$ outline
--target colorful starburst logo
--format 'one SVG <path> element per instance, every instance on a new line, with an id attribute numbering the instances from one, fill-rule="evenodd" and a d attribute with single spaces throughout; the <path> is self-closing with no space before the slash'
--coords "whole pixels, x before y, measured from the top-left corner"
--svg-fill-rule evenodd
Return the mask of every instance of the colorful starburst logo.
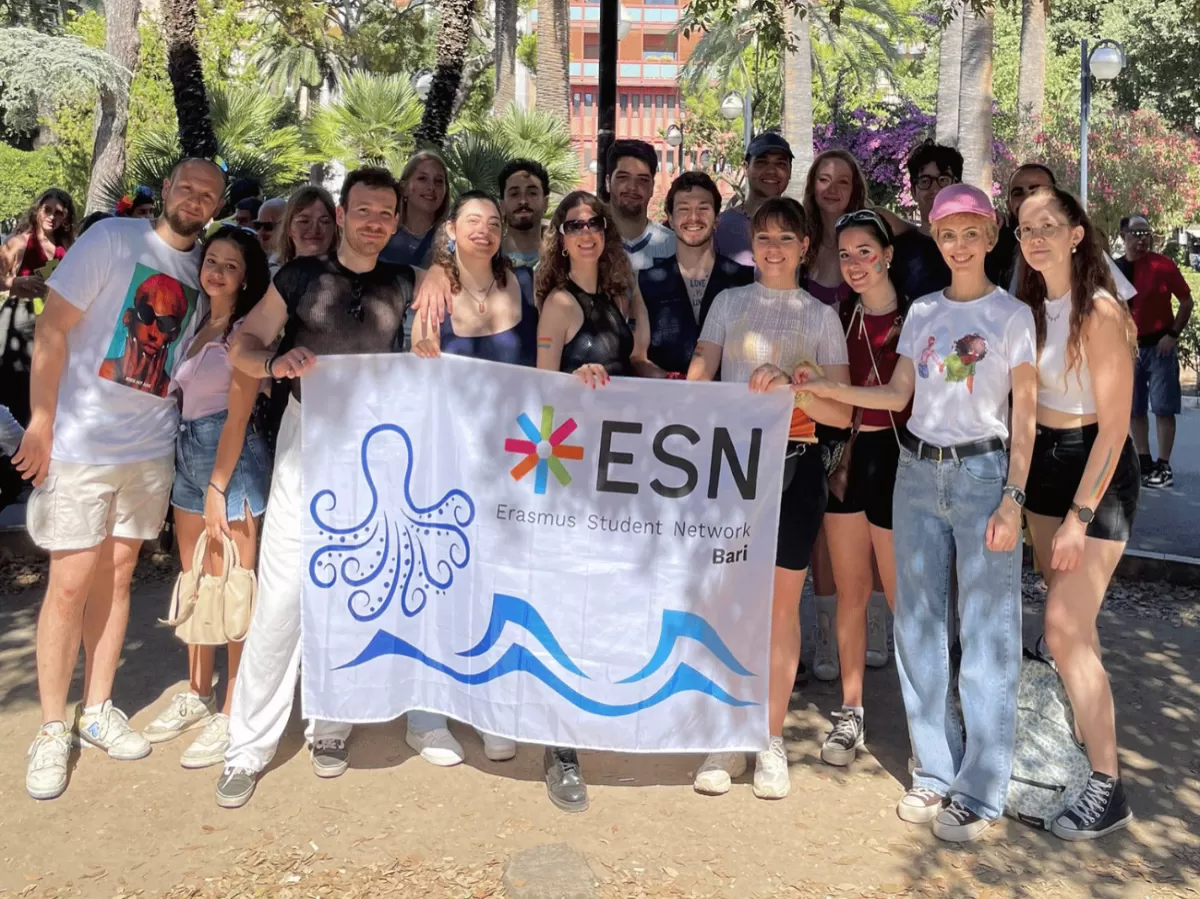
<path id="1" fill-rule="evenodd" d="M 546 494 L 548 476 L 551 471 L 559 483 L 565 487 L 573 480 L 560 460 L 583 460 L 584 447 L 562 443 L 578 428 L 574 418 L 568 418 L 555 429 L 554 424 L 554 408 L 543 405 L 540 430 L 526 414 L 522 413 L 516 419 L 518 425 L 528 439 L 505 438 L 505 452 L 520 454 L 524 456 L 509 472 L 517 482 L 535 470 L 535 494 Z"/>

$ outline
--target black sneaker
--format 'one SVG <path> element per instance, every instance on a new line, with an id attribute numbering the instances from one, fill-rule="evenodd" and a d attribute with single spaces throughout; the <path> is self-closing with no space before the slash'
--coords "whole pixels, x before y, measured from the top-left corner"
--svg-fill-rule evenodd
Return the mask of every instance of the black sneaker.
<path id="1" fill-rule="evenodd" d="M 1070 809 L 1053 822 L 1052 831 L 1056 836 L 1069 841 L 1083 841 L 1099 838 L 1128 825 L 1133 816 L 1125 797 L 1121 780 L 1093 771 L 1082 795 Z"/>
<path id="2" fill-rule="evenodd" d="M 545 752 L 545 776 L 549 798 L 559 808 L 568 812 L 581 812 L 587 810 L 589 803 L 586 784 L 583 778 L 575 749 L 547 748 Z"/>
<path id="3" fill-rule="evenodd" d="M 1159 460 L 1154 469 L 1143 481 L 1144 486 L 1150 488 L 1167 488 L 1173 486 L 1173 473 L 1169 462 Z"/>
<path id="4" fill-rule="evenodd" d="M 978 838 L 993 822 L 978 815 L 955 798 L 941 810 L 933 821 L 932 830 L 935 836 L 944 841 L 963 843 L 970 842 Z"/>
<path id="5" fill-rule="evenodd" d="M 852 708 L 844 707 L 840 710 L 833 712 L 831 716 L 836 723 L 823 743 L 820 754 L 823 762 L 835 766 L 846 766 L 855 760 L 858 748 L 864 746 L 864 730 L 863 719 Z"/>

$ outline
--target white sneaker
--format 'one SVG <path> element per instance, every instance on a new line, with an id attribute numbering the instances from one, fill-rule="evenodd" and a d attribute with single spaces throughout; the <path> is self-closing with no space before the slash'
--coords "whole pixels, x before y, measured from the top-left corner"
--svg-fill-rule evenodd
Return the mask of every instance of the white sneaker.
<path id="1" fill-rule="evenodd" d="M 479 731 L 479 734 L 483 741 L 486 757 L 492 761 L 507 761 L 515 757 L 517 749 L 517 743 L 513 740 Z"/>
<path id="2" fill-rule="evenodd" d="M 426 761 L 437 766 L 450 767 L 462 763 L 464 759 L 462 746 L 452 735 L 447 728 L 443 727 L 421 732 L 406 730 L 406 743 Z"/>
<path id="3" fill-rule="evenodd" d="M 878 668 L 885 667 L 888 663 L 889 657 L 887 627 L 888 612 L 885 598 L 880 593 L 873 593 L 867 607 L 867 646 L 865 659 L 867 667 Z"/>
<path id="4" fill-rule="evenodd" d="M 199 769 L 222 764 L 229 741 L 229 716 L 219 713 L 211 716 L 198 737 L 185 751 L 181 758 L 181 766 L 186 769 Z"/>
<path id="5" fill-rule="evenodd" d="M 45 800 L 57 798 L 64 792 L 67 785 L 68 764 L 72 741 L 72 735 L 64 721 L 44 723 L 27 752 L 26 788 L 29 795 L 34 799 Z"/>
<path id="6" fill-rule="evenodd" d="M 76 728 L 82 748 L 92 747 L 102 749 L 114 760 L 135 760 L 143 758 L 151 753 L 151 745 L 147 738 L 130 727 L 127 716 L 113 705 L 111 699 L 105 701 L 98 713 L 90 714 L 85 712 L 81 704 L 77 709 Z"/>
<path id="7" fill-rule="evenodd" d="M 743 775 L 747 768 L 745 752 L 718 752 L 709 754 L 695 776 L 693 787 L 696 792 L 708 795 L 724 795 L 730 790 L 733 779 Z"/>
<path id="8" fill-rule="evenodd" d="M 152 744 L 171 740 L 188 730 L 201 726 L 216 712 L 215 695 L 203 699 L 190 692 L 185 691 L 174 694 L 169 703 L 143 731 L 143 735 Z"/>
<path id="9" fill-rule="evenodd" d="M 753 786 L 755 795 L 759 798 L 770 799 L 786 798 L 790 790 L 790 782 L 787 756 L 782 738 L 773 736 L 768 749 L 757 754 Z"/>
<path id="10" fill-rule="evenodd" d="M 837 650 L 836 633 L 836 596 L 820 596 L 815 598 L 817 603 L 817 623 L 816 648 L 813 666 L 813 673 L 818 680 L 828 682 L 837 680 L 840 674 L 840 667 Z"/>

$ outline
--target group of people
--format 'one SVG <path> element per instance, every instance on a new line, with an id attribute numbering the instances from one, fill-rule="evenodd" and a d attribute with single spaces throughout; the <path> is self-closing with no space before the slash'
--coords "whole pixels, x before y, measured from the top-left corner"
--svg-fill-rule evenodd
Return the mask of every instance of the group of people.
<path id="1" fill-rule="evenodd" d="M 643 141 L 616 141 L 607 160 L 609 203 L 586 191 L 568 192 L 549 215 L 550 177 L 536 161 L 514 160 L 501 171 L 495 191 L 450 196 L 445 165 L 435 153 L 417 153 L 398 178 L 378 167 L 349 172 L 336 201 L 320 187 L 303 187 L 284 201 L 237 198 L 230 223 L 214 223 L 228 196 L 224 171 L 207 160 L 183 160 L 164 183 L 158 218 L 103 220 L 82 235 L 43 285 L 29 384 L 27 431 L 12 463 L 36 487 L 28 505 L 28 532 L 52 557 L 37 633 L 38 682 L 44 722 L 28 752 L 27 791 L 38 800 L 62 795 L 73 740 L 123 760 L 146 757 L 154 743 L 196 732 L 181 761 L 186 768 L 221 766 L 216 802 L 231 809 L 248 802 L 289 721 L 300 658 L 301 514 L 300 408 L 304 376 L 325 354 L 411 352 L 426 359 L 447 353 L 571 374 L 599 390 L 614 376 L 743 382 L 751 391 L 794 391 L 779 524 L 772 607 L 768 749 L 756 754 L 752 789 L 765 799 L 789 794 L 783 724 L 800 667 L 800 594 L 811 566 L 820 607 L 816 676 L 842 680 L 842 703 L 820 753 L 827 764 L 848 766 L 865 743 L 864 665 L 887 663 L 887 633 L 866 614 L 873 593 L 882 592 L 895 614 L 895 648 L 913 752 L 913 778 L 897 813 L 950 841 L 971 841 L 1002 813 L 1012 759 L 1021 656 L 1020 548 L 1023 513 L 1048 587 L 1044 636 L 1064 682 L 1093 771 L 1083 796 L 1053 826 L 1063 839 L 1094 839 L 1131 820 L 1119 775 L 1112 694 L 1100 658 L 1096 616 L 1132 526 L 1141 478 L 1165 469 L 1141 463 L 1128 433 L 1147 379 L 1164 463 L 1165 369 L 1191 300 L 1143 240 L 1144 219 L 1129 219 L 1126 260 L 1114 265 L 1084 209 L 1037 163 L 1014 175 L 1001 218 L 983 192 L 962 183 L 962 156 L 930 142 L 916 148 L 907 166 L 920 223 L 871 207 L 858 161 L 840 149 L 816 156 L 799 202 L 784 196 L 792 177 L 792 150 L 779 134 L 761 134 L 747 147 L 747 197 L 730 209 L 707 173 L 683 171 L 665 196 L 666 226 L 649 220 L 658 155 Z M 258 569 L 259 598 L 245 643 L 230 643 L 224 701 L 215 698 L 213 647 L 189 647 L 189 684 L 139 733 L 111 700 L 129 609 L 129 585 L 141 542 L 157 536 L 171 506 L 184 570 L 208 534 L 207 571 L 220 572 L 222 537 L 230 537 L 244 566 Z M 465 752 L 441 715 L 409 712 L 405 740 L 427 763 L 459 765 Z M 588 807 L 587 783 L 573 748 L 545 749 L 547 794 L 564 811 Z M 308 721 L 305 736 L 316 775 L 338 777 L 349 766 L 348 723 Z M 720 795 L 746 770 L 745 754 L 716 752 L 698 768 L 695 790 Z M 49 235 L 67 202 L 52 198 L 34 214 L 41 256 L 59 253 Z M 69 711 L 67 694 L 81 641 L 85 651 L 84 700 Z M 488 759 L 513 758 L 513 740 L 481 733 Z"/>

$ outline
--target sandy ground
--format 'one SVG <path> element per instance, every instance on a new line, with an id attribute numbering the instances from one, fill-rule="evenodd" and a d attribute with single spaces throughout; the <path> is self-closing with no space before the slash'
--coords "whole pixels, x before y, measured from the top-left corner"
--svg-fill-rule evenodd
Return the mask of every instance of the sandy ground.
<path id="1" fill-rule="evenodd" d="M 440 770 L 416 758 L 402 740 L 402 722 L 356 729 L 348 774 L 335 781 L 320 781 L 310 771 L 298 720 L 293 720 L 278 754 L 246 809 L 221 811 L 212 796 L 219 769 L 187 772 L 177 764 L 187 739 L 156 746 L 149 759 L 118 763 L 92 751 L 74 756 L 69 789 L 60 800 L 38 803 L 28 798 L 23 787 L 24 753 L 39 724 L 32 638 L 42 573 L 38 567 L 7 562 L 0 569 L 0 793 L 0 896 L 288 896 L 500 897 L 505 860 L 513 853 L 544 843 L 566 843 L 585 854 L 599 896 L 841 897 L 862 896 L 1176 897 L 1200 895 L 1200 593 L 1151 584 L 1120 584 L 1103 614 L 1102 635 L 1115 688 L 1126 785 L 1138 819 L 1128 830 L 1094 844 L 1072 845 L 1006 820 L 970 849 L 940 843 L 926 830 L 901 823 L 893 811 L 906 779 L 908 746 L 894 666 L 867 673 L 868 752 L 846 771 L 822 765 L 817 748 L 840 697 L 836 684 L 814 684 L 795 694 L 789 732 L 793 792 L 785 802 L 757 801 L 746 777 L 725 798 L 700 797 L 689 788 L 699 758 L 581 754 L 592 806 L 584 815 L 562 815 L 546 800 L 539 747 L 522 747 L 514 762 L 488 763 L 472 730 L 453 725 L 468 754 L 465 766 Z M 115 700 L 142 726 L 182 683 L 185 652 L 153 619 L 162 611 L 172 570 L 143 563 Z M 1030 580 L 1026 611 L 1027 633 L 1040 632 L 1040 596 Z"/>

